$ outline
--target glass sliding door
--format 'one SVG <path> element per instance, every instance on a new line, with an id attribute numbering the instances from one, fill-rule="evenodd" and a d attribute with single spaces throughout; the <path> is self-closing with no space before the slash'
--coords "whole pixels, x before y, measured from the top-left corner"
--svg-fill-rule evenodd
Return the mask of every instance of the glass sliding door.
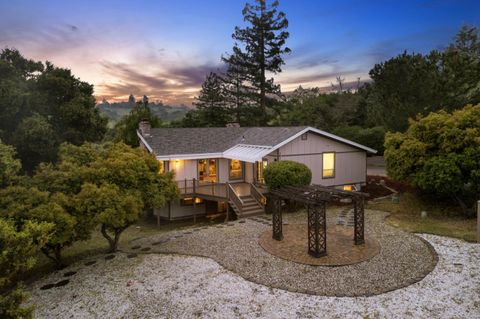
<path id="1" fill-rule="evenodd" d="M 198 180 L 201 182 L 217 182 L 217 160 L 215 159 L 203 159 L 197 161 Z"/>
<path id="2" fill-rule="evenodd" d="M 239 160 L 230 160 L 229 163 L 229 180 L 243 180 L 244 178 L 244 162 L 243 162 Z"/>

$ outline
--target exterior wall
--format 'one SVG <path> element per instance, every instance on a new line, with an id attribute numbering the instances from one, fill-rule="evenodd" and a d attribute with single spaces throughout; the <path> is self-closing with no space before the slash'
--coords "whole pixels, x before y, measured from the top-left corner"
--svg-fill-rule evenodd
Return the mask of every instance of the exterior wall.
<path id="1" fill-rule="evenodd" d="M 158 217 L 158 213 L 162 219 L 173 219 L 171 220 L 178 219 L 187 218 L 193 216 L 196 212 L 196 216 L 205 215 L 206 211 L 206 207 L 205 202 L 201 204 L 198 204 L 194 206 L 181 206 L 179 200 L 170 202 L 170 214 L 169 209 L 168 203 L 165 207 L 158 209 L 154 209 L 154 214 Z"/>
<path id="2" fill-rule="evenodd" d="M 308 132 L 307 140 L 303 140 L 299 137 L 283 146 L 277 151 L 273 152 L 266 157 L 269 162 L 273 161 L 277 158 L 280 160 L 290 160 L 302 163 L 308 166 L 312 172 L 312 183 L 326 186 L 353 185 L 365 184 L 366 180 L 366 152 L 350 146 L 311 132 Z M 335 174 L 334 178 L 322 179 L 322 152 L 335 152 Z"/>
<path id="3" fill-rule="evenodd" d="M 245 162 L 244 171 L 245 169 L 244 174 L 245 182 L 252 183 L 254 180 L 254 165 L 253 163 Z"/>

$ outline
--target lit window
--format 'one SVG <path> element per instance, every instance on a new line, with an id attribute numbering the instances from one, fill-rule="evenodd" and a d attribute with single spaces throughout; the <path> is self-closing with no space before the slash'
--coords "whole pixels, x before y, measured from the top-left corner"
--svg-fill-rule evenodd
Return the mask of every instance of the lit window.
<path id="1" fill-rule="evenodd" d="M 257 179 L 259 183 L 264 183 L 264 171 L 268 164 L 268 162 L 267 160 L 257 161 Z"/>
<path id="2" fill-rule="evenodd" d="M 325 178 L 333 178 L 335 175 L 335 153 L 323 153 L 323 163 L 322 177 Z"/>
<path id="3" fill-rule="evenodd" d="M 352 191 L 353 189 L 353 185 L 344 185 L 343 188 L 344 191 Z"/>
<path id="4" fill-rule="evenodd" d="M 159 174 L 164 174 L 165 172 L 165 161 L 159 161 Z"/>
<path id="5" fill-rule="evenodd" d="M 239 160 L 230 160 L 229 179 L 232 180 L 238 180 L 243 179 L 243 163 Z"/>
<path id="6" fill-rule="evenodd" d="M 184 198 L 180 200 L 180 205 L 183 206 L 193 206 L 194 202 L 196 204 L 201 204 L 203 203 L 203 199 L 196 197 L 195 199 L 193 198 Z"/>

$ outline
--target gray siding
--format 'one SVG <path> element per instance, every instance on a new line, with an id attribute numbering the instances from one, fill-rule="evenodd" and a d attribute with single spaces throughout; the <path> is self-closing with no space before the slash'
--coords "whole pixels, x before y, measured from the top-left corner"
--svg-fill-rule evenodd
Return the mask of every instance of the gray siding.
<path id="1" fill-rule="evenodd" d="M 312 183 L 328 186 L 335 186 L 349 184 L 364 184 L 366 181 L 366 152 L 350 146 L 310 132 L 308 135 L 307 140 L 303 140 L 299 137 L 281 147 L 267 156 L 268 161 L 271 162 L 277 157 L 281 160 L 290 160 L 302 163 L 308 166 L 312 172 Z M 322 152 L 335 152 L 335 178 L 322 179 Z"/>

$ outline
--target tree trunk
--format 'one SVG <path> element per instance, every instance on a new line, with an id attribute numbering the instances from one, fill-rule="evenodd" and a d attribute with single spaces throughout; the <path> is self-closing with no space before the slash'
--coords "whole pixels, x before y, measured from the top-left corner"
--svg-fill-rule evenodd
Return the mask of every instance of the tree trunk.
<path id="1" fill-rule="evenodd" d="M 55 268 L 57 269 L 61 269 L 65 267 L 62 260 L 61 254 L 62 246 L 60 245 L 48 245 L 44 247 L 41 250 L 44 255 L 55 263 Z"/>
<path id="2" fill-rule="evenodd" d="M 121 233 L 127 228 L 120 228 L 114 229 L 114 232 L 113 237 L 108 234 L 105 223 L 104 225 L 103 223 L 101 227 L 101 232 L 102 234 L 107 240 L 109 244 L 109 248 L 108 252 L 111 253 L 116 252 L 118 249 L 118 244 Z"/>

